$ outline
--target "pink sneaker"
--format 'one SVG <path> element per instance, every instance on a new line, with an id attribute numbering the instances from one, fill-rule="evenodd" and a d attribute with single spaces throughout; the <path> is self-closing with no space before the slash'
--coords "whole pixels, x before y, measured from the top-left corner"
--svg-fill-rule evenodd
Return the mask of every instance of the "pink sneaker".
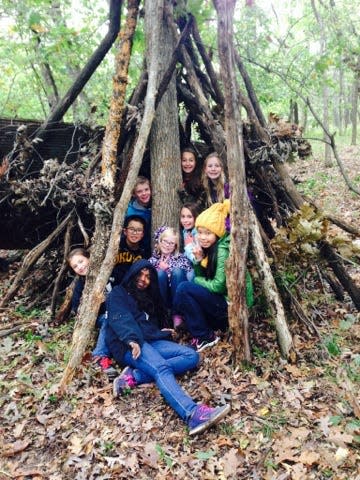
<path id="1" fill-rule="evenodd" d="M 183 322 L 183 317 L 177 314 L 176 314 L 172 316 L 173 325 L 174 329 L 178 329 L 183 326 L 184 320 Z"/>

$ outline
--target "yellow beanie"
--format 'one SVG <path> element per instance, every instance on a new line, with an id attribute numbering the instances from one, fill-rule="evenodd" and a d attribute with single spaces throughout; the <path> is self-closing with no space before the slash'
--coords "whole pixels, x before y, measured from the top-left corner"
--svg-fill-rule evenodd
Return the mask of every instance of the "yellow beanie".
<path id="1" fill-rule="evenodd" d="M 198 227 L 202 227 L 207 229 L 219 237 L 224 236 L 226 230 L 225 227 L 225 220 L 230 212 L 230 200 L 226 199 L 223 203 L 216 203 L 211 206 L 200 214 L 196 219 L 195 225 L 198 229 Z"/>

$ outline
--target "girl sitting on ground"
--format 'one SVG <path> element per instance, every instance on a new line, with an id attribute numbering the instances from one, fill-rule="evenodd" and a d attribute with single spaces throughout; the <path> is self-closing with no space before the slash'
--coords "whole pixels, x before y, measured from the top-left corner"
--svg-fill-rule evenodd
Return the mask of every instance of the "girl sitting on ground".
<path id="1" fill-rule="evenodd" d="M 72 298 L 72 310 L 76 315 L 78 309 L 85 284 L 85 278 L 89 270 L 90 252 L 83 248 L 77 248 L 72 250 L 71 250 L 67 257 L 67 261 L 70 267 L 78 276 L 75 285 Z M 94 359 L 104 373 L 111 379 L 115 378 L 119 374 L 112 365 L 111 355 L 106 343 L 105 338 L 106 333 L 105 326 L 107 317 L 105 303 L 102 303 L 100 307 L 98 316 L 96 322 L 96 326 L 100 329 L 97 342 L 95 348 L 92 353 Z M 111 286 L 108 283 L 107 288 L 107 292 L 111 290 Z"/>
<path id="2" fill-rule="evenodd" d="M 230 238 L 225 229 L 225 220 L 229 212 L 230 203 L 228 199 L 223 203 L 216 203 L 199 215 L 196 220 L 197 235 L 199 246 L 192 250 L 196 261 L 194 265 L 195 275 L 193 282 L 184 282 L 180 284 L 177 290 L 174 302 L 174 307 L 183 317 L 187 328 L 193 337 L 192 346 L 199 352 L 214 345 L 219 341 L 219 337 L 215 335 L 214 330 L 224 330 L 228 329 L 228 309 L 225 264 L 228 258 Z"/>
<path id="3" fill-rule="evenodd" d="M 165 307 L 159 299 L 159 291 L 157 274 L 155 269 L 147 260 L 139 260 L 133 264 L 120 285 L 114 287 L 107 299 L 107 306 L 109 314 L 106 339 L 113 355 L 117 362 L 126 366 L 119 377 L 114 380 L 113 387 L 113 393 L 116 398 L 127 393 L 140 384 L 154 382 L 159 389 L 165 400 L 177 413 L 188 426 L 190 435 L 198 434 L 220 421 L 230 410 L 230 405 L 224 405 L 216 407 L 210 407 L 204 404 L 197 404 L 177 382 L 175 375 L 180 375 L 197 367 L 199 362 L 199 354 L 190 348 L 171 341 L 171 331 L 167 329 L 161 329 L 165 319 Z"/>
<path id="4" fill-rule="evenodd" d="M 176 328 L 182 323 L 182 320 L 173 309 L 173 302 L 178 286 L 183 282 L 193 277 L 193 270 L 190 260 L 183 254 L 179 253 L 179 235 L 174 228 L 166 226 L 161 226 L 155 233 L 155 247 L 152 255 L 149 260 L 152 265 L 156 268 L 158 276 L 160 292 L 164 303 L 172 312 L 173 327 Z"/>

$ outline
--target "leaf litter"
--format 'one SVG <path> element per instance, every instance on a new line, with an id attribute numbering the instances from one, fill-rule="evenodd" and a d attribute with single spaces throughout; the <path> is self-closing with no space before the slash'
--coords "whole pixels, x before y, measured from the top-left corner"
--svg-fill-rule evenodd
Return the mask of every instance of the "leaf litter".
<path id="1" fill-rule="evenodd" d="M 47 335 L 39 338 L 36 318 L 20 331 L 0 339 L 0 354 L 3 359 L 0 369 L 1 448 L 0 479 L 40 480 L 123 479 L 250 479 L 280 480 L 343 479 L 360 480 L 360 342 L 360 317 L 349 299 L 339 302 L 318 287 L 308 311 L 312 313 L 317 332 L 310 332 L 303 323 L 291 321 L 290 325 L 297 353 L 297 364 L 287 363 L 280 357 L 272 321 L 261 311 L 250 319 L 253 360 L 250 365 L 239 365 L 235 367 L 231 364 L 229 339 L 226 335 L 219 344 L 203 353 L 200 369 L 178 380 L 195 400 L 212 404 L 231 402 L 233 411 L 218 426 L 195 438 L 190 438 L 184 424 L 164 401 L 154 385 L 141 386 L 125 397 L 113 399 L 111 386 L 105 376 L 94 368 L 86 356 L 76 378 L 62 398 L 56 393 L 71 342 L 72 324 L 49 328 Z M 291 165 L 291 172 L 304 183 L 316 172 L 323 171 L 322 179 L 329 179 L 317 193 L 317 201 L 348 222 L 358 226 L 359 199 L 346 190 L 336 168 L 323 169 L 318 159 L 313 159 Z M 358 148 L 344 149 L 347 168 L 356 173 Z M 1 325 L 6 325 L 19 318 L 8 311 L 0 312 Z M 359 268 L 354 265 L 352 275 L 360 285 Z M 314 296 L 315 282 L 307 288 Z"/>

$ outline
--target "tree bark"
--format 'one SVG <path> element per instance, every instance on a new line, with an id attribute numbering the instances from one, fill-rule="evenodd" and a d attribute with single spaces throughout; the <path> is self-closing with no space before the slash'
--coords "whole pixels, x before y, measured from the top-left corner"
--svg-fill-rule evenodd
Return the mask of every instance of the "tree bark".
<path id="1" fill-rule="evenodd" d="M 351 123 L 352 127 L 351 140 L 351 145 L 357 145 L 357 129 L 358 107 L 358 101 L 360 85 L 360 79 L 359 81 L 360 71 L 360 58 L 359 56 L 357 68 L 354 73 L 353 88 L 352 94 L 351 113 Z"/>
<path id="2" fill-rule="evenodd" d="M 274 320 L 279 344 L 282 355 L 285 359 L 289 359 L 294 352 L 293 348 L 292 337 L 287 324 L 284 308 L 274 279 L 270 267 L 263 245 L 256 217 L 254 213 L 250 210 L 249 219 L 249 226 L 252 249 L 254 253 L 260 278 L 262 282 L 265 296 L 267 300 L 267 304 L 271 311 Z"/>
<path id="3" fill-rule="evenodd" d="M 229 308 L 229 325 L 232 332 L 233 358 L 236 365 L 243 360 L 251 360 L 248 328 L 248 313 L 245 298 L 245 278 L 247 261 L 248 241 L 248 202 L 246 184 L 245 162 L 242 129 L 242 123 L 240 115 L 239 101 L 237 97 L 238 87 L 235 74 L 235 65 L 233 39 L 233 26 L 232 21 L 236 0 L 213 0 L 218 16 L 218 44 L 221 67 L 221 74 L 225 95 L 225 125 L 227 157 L 231 194 L 231 239 L 230 254 L 227 266 L 227 284 L 230 301 Z"/>
<path id="4" fill-rule="evenodd" d="M 347 273 L 343 265 L 340 257 L 336 253 L 331 245 L 326 241 L 322 241 L 319 246 L 320 248 L 320 252 L 323 258 L 326 259 L 333 271 L 343 287 L 348 293 L 353 301 L 357 309 L 360 311 L 360 288 L 357 287 Z"/>
<path id="5" fill-rule="evenodd" d="M 62 221 L 50 235 L 27 254 L 23 261 L 22 267 L 17 274 L 12 284 L 1 301 L 0 303 L 0 307 L 4 307 L 14 296 L 19 288 L 22 281 L 30 269 L 49 246 L 58 236 L 62 232 L 66 226 L 71 220 L 73 213 L 74 212 L 70 212 L 68 216 Z"/>
<path id="6" fill-rule="evenodd" d="M 133 39 L 137 22 L 138 9 L 140 0 L 129 0 L 126 24 L 120 35 L 120 45 L 115 60 L 115 74 L 113 78 L 113 94 L 111 99 L 110 110 L 103 141 L 102 156 L 102 164 L 101 168 L 103 184 L 112 191 L 115 185 L 115 181 L 117 158 L 117 151 L 121 122 L 124 111 L 126 90 L 128 83 L 128 71 L 130 62 Z"/>
<path id="7" fill-rule="evenodd" d="M 167 88 L 156 110 L 154 121 L 152 125 L 150 139 L 151 172 L 157 172 L 151 177 L 153 195 L 152 206 L 152 225 L 153 231 L 162 225 L 177 226 L 178 222 L 180 205 L 177 190 L 181 183 L 180 141 L 179 137 L 178 114 L 175 75 L 174 70 Z M 159 77 L 158 81 L 160 84 L 160 76 L 164 75 L 171 60 L 176 43 L 174 36 L 164 15 L 172 17 L 171 1 L 165 0 L 166 8 L 161 14 L 160 43 L 162 47 L 159 62 Z M 148 39 L 147 44 L 148 51 L 152 50 L 151 38 L 152 23 L 145 22 L 146 34 Z M 151 7 L 148 2 L 147 7 Z"/>
<path id="8" fill-rule="evenodd" d="M 115 254 L 119 244 L 119 238 L 125 212 L 140 168 L 155 112 L 155 101 L 158 73 L 158 65 L 160 53 L 159 37 L 162 6 L 161 0 L 152 0 L 152 8 L 147 11 L 152 28 L 151 32 L 153 49 L 149 53 L 149 76 L 145 101 L 145 108 L 127 179 L 119 201 L 115 206 L 110 237 L 104 261 L 97 263 L 93 262 L 91 257 L 90 270 L 83 294 L 78 315 L 79 319 L 75 327 L 69 361 L 59 385 L 60 392 L 64 391 L 66 387 L 73 377 L 91 337 L 91 332 L 96 321 L 98 308 L 103 300 L 103 293 L 114 263 Z M 101 242 L 101 236 L 96 239 L 95 245 L 99 244 L 98 252 L 104 251 Z M 96 264 L 99 266 L 96 273 Z"/>
<path id="9" fill-rule="evenodd" d="M 193 100 L 196 104 L 199 111 L 203 116 L 207 126 L 207 129 L 212 140 L 213 147 L 225 162 L 226 164 L 226 150 L 224 140 L 224 133 L 222 128 L 218 121 L 216 121 L 211 111 L 207 100 L 203 92 L 201 85 L 193 67 L 190 57 L 184 46 L 181 46 L 180 50 L 181 54 L 181 58 L 180 59 L 186 70 L 186 80 L 192 90 L 193 96 Z M 174 37 L 178 38 L 177 28 L 174 22 L 170 21 L 169 25 L 173 32 Z"/>

